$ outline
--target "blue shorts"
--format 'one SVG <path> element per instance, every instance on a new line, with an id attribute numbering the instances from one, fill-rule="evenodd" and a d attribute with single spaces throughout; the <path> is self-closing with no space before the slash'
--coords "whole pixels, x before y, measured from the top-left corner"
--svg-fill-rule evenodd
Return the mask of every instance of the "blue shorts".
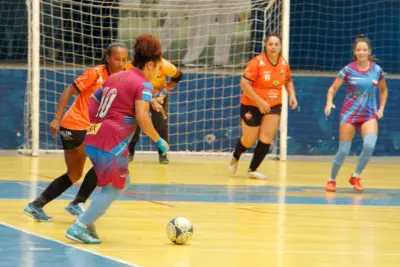
<path id="1" fill-rule="evenodd" d="M 128 157 L 123 158 L 110 153 L 103 150 L 99 148 L 91 146 L 85 146 L 85 150 L 87 155 L 92 163 L 97 176 L 97 186 L 105 186 L 111 184 L 118 189 L 124 189 L 125 184 L 128 174 L 129 176 L 128 163 L 129 165 Z"/>

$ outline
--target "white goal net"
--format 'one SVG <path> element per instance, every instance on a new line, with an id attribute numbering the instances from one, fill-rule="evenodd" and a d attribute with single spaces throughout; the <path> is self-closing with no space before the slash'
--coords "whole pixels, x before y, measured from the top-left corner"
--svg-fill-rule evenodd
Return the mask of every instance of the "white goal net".
<path id="1" fill-rule="evenodd" d="M 62 148 L 59 137 L 53 138 L 49 130 L 49 125 L 54 116 L 60 94 L 73 80 L 87 68 L 99 64 L 104 49 L 113 41 L 124 41 L 129 48 L 138 34 L 151 33 L 159 37 L 163 46 L 164 57 L 179 67 L 184 72 L 184 78 L 170 94 L 168 115 L 169 125 L 169 140 L 171 151 L 181 152 L 222 153 L 232 151 L 241 132 L 239 112 L 241 90 L 239 84 L 244 68 L 249 60 L 264 49 L 263 40 L 267 32 L 282 32 L 282 1 L 249 0 L 138 0 L 102 1 L 30 0 L 28 4 L 29 34 L 29 66 L 25 116 L 25 150 L 30 151 L 37 149 L 45 151 L 54 151 Z M 137 147 L 137 151 L 155 151 L 156 147 L 143 134 Z M 35 27 L 40 30 L 40 35 L 35 31 Z M 40 15 L 35 14 L 39 9 Z M 35 78 L 40 77 L 39 83 Z"/>

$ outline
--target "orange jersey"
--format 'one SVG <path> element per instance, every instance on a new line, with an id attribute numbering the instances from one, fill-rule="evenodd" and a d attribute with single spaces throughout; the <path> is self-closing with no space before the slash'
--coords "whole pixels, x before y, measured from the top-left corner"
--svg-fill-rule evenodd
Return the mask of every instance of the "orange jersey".
<path id="1" fill-rule="evenodd" d="M 79 93 L 71 107 L 68 110 L 63 117 L 61 121 L 61 126 L 68 129 L 73 130 L 87 130 L 90 124 L 88 106 L 89 98 L 108 78 L 108 73 L 105 65 L 98 65 L 97 67 L 90 68 L 81 75 L 75 79 L 74 83 L 76 87 L 79 91 Z"/>
<path id="2" fill-rule="evenodd" d="M 163 58 L 162 58 L 159 75 L 157 77 L 150 81 L 154 88 L 154 92 L 153 90 L 154 95 L 161 89 L 165 88 L 166 84 L 166 77 L 173 77 L 177 75 L 178 74 L 178 70 L 176 66 L 171 63 L 167 60 Z M 128 70 L 134 67 L 131 63 L 128 63 L 125 69 Z"/>
<path id="3" fill-rule="evenodd" d="M 278 63 L 274 66 L 268 59 L 264 52 L 250 60 L 245 70 L 243 77 L 252 82 L 252 87 L 254 91 L 272 107 L 282 103 L 282 86 L 285 85 L 291 81 L 291 75 L 290 68 L 286 60 L 279 56 Z M 241 103 L 245 105 L 254 106 L 258 105 L 244 93 L 242 96 Z"/>

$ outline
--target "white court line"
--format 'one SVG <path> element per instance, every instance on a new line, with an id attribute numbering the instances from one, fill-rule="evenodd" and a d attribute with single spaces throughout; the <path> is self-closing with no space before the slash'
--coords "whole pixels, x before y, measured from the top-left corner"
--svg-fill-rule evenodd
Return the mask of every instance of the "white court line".
<path id="1" fill-rule="evenodd" d="M 32 232 L 26 230 L 6 223 L 1 221 L 0 220 L 0 225 L 6 226 L 6 227 L 23 232 L 27 234 L 42 238 L 49 241 L 52 241 L 59 244 L 69 247 L 86 252 L 106 259 L 130 266 L 135 267 L 142 267 L 138 265 L 137 265 L 118 259 L 108 256 L 83 248 L 79 247 L 51 238 Z"/>
<path id="2" fill-rule="evenodd" d="M 133 202 L 131 201 L 121 201 L 119 200 L 114 203 L 113 207 L 126 211 L 131 212 L 142 217 L 145 217 L 155 219 L 161 222 L 161 221 L 167 223 L 167 221 L 159 216 L 156 216 L 149 213 L 144 213 L 125 208 L 118 205 L 118 202 Z M 267 245 L 267 244 L 263 242 L 255 241 L 248 239 L 240 239 L 240 241 L 244 241 L 248 243 L 266 248 L 270 248 L 274 246 L 272 245 Z M 222 233 L 213 233 L 214 236 L 218 236 L 216 235 L 222 236 L 226 239 L 237 241 L 237 238 L 232 237 L 228 234 Z M 33 185 L 29 182 L 25 182 L 11 181 L 13 182 L 22 185 L 22 186 L 33 187 Z M 200 230 L 197 227 L 196 232 L 205 233 L 209 234 L 211 232 L 210 229 L 204 228 Z M 76 196 L 68 194 L 63 193 L 63 195 L 74 197 Z M 46 189 L 39 186 L 35 187 L 42 189 Z"/>
<path id="3" fill-rule="evenodd" d="M 342 251 L 301 251 L 285 250 L 280 251 L 284 254 L 312 255 L 371 255 L 371 252 Z M 243 253 L 275 253 L 278 251 L 275 249 L 271 250 L 261 249 L 197 249 L 198 251 L 209 252 Z M 152 248 L 154 249 L 148 248 L 111 248 L 107 249 L 98 249 L 104 251 L 158 251 L 165 251 L 169 248 Z M 374 256 L 391 256 L 400 257 L 400 253 L 375 253 Z"/>
<path id="4" fill-rule="evenodd" d="M 205 228 L 200 229 L 196 228 L 196 232 L 204 233 L 208 234 L 212 232 L 214 236 L 220 236 L 226 239 L 237 241 L 243 241 L 247 243 L 255 245 L 264 249 L 261 251 L 265 251 L 277 252 L 276 245 L 274 244 L 270 244 L 265 242 L 257 241 L 245 238 L 237 239 L 228 234 L 222 232 L 217 234 L 209 229 Z M 118 202 L 133 202 L 128 200 L 126 201 L 119 200 L 114 203 L 113 207 L 126 211 L 131 212 L 142 217 L 152 218 L 158 221 L 167 223 L 165 219 L 159 216 L 148 213 L 144 213 L 140 212 L 124 207 L 118 205 Z M 281 251 L 285 254 L 309 254 L 313 255 L 315 254 L 322 253 L 329 254 L 329 252 L 315 252 L 311 251 L 307 252 L 293 251 Z M 357 252 L 337 252 L 337 254 L 332 255 L 358 255 Z M 29 181 L 25 182 L 11 181 L 19 184 L 30 187 L 33 186 Z M 379 256 L 400 256 L 400 254 L 373 254 Z M 123 248 L 125 249 L 115 249 L 118 250 L 123 250 L 140 251 L 140 249 L 134 249 L 136 248 L 129 249 Z M 76 197 L 73 195 L 62 193 L 67 196 Z M 254 203 L 239 203 L 242 204 L 256 204 Z M 336 205 L 337 206 L 350 206 L 348 205 Z M 36 188 L 45 189 L 39 186 Z M 380 206 L 383 207 L 392 207 L 390 206 Z M 258 204 L 266 204 L 264 203 L 255 203 Z M 324 206 L 326 204 L 318 204 Z M 291 205 L 297 205 L 295 204 L 288 204 Z M 159 250 L 158 248 L 153 250 Z M 136 202 L 141 202 L 140 200 Z M 273 202 L 269 204 L 274 204 Z M 106 250 L 105 248 L 101 250 Z"/>

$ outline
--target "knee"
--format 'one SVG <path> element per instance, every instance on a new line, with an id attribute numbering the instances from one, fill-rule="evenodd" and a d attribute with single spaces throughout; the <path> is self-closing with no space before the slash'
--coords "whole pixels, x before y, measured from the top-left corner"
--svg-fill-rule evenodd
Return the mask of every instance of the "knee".
<path id="1" fill-rule="evenodd" d="M 244 147 L 248 148 L 252 147 L 256 140 L 255 139 L 255 138 L 243 136 L 241 138 L 241 142 Z"/>
<path id="2" fill-rule="evenodd" d="M 369 133 L 364 136 L 363 145 L 363 149 L 372 150 L 373 150 L 376 144 L 377 139 L 377 135 L 375 134 Z"/>
<path id="3" fill-rule="evenodd" d="M 347 142 L 341 141 L 339 144 L 339 148 L 337 154 L 341 155 L 346 156 L 350 153 L 351 146 L 351 142 Z"/>
<path id="4" fill-rule="evenodd" d="M 259 139 L 262 142 L 266 144 L 271 144 L 272 142 L 273 137 L 271 136 L 266 135 L 264 134 L 260 134 Z"/>
<path id="5" fill-rule="evenodd" d="M 80 180 L 81 176 L 82 178 L 83 171 L 70 171 L 70 169 L 67 173 L 67 174 L 69 178 L 73 184 Z"/>

